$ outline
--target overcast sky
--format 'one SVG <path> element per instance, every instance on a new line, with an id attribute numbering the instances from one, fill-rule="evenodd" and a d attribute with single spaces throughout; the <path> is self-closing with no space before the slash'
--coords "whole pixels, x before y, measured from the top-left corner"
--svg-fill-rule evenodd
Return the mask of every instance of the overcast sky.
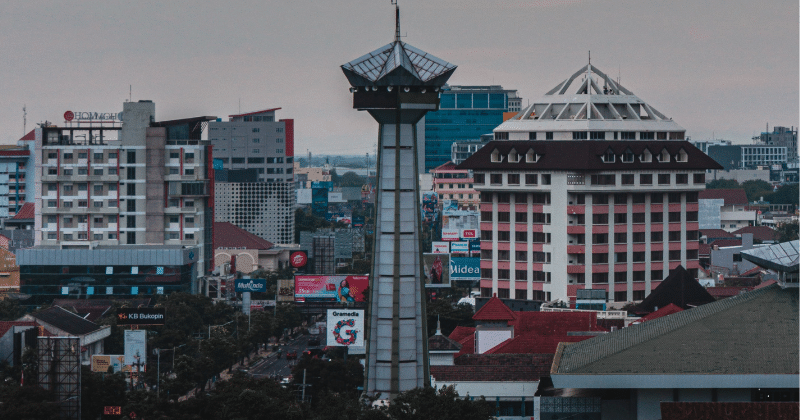
<path id="1" fill-rule="evenodd" d="M 278 118 L 295 118 L 296 153 L 360 154 L 373 151 L 378 126 L 368 114 L 353 110 L 348 85 L 339 66 L 392 41 L 394 34 L 394 10 L 389 0 L 309 1 L 136 1 L 4 1 L 0 8 L 0 143 L 13 143 L 23 135 L 23 104 L 27 105 L 27 130 L 46 119 L 62 125 L 64 111 L 120 112 L 132 86 L 132 100 L 153 99 L 159 120 L 205 115 L 225 116 L 241 112 L 280 107 Z M 498 84 L 518 91 L 523 100 L 540 96 L 584 65 L 591 49 L 592 63 L 611 76 L 621 76 L 622 85 L 684 127 L 694 140 L 721 138 L 743 143 L 770 125 L 798 126 L 798 1 L 711 0 L 623 1 L 400 0 L 403 41 L 459 66 L 450 84 Z"/>

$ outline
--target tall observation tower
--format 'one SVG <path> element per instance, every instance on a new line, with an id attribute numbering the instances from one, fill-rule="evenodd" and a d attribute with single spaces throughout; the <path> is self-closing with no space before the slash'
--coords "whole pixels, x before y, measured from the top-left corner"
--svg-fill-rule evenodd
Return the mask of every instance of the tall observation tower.
<path id="1" fill-rule="evenodd" d="M 392 398 L 401 392 L 429 384 L 426 317 L 419 234 L 420 228 L 420 197 L 418 181 L 417 123 L 427 112 L 438 109 L 438 92 L 457 67 L 400 41 L 399 11 L 396 7 L 397 22 L 394 42 L 341 66 L 350 84 L 355 109 L 368 111 L 379 124 L 379 138 L 375 232 L 372 274 L 370 278 L 365 392 L 380 398 Z"/>

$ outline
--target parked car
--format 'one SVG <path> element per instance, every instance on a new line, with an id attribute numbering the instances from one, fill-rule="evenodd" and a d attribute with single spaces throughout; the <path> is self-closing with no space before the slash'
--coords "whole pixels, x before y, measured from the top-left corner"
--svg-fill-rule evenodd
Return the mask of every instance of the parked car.
<path id="1" fill-rule="evenodd" d="M 296 360 L 297 358 L 297 351 L 286 352 L 286 360 Z"/>

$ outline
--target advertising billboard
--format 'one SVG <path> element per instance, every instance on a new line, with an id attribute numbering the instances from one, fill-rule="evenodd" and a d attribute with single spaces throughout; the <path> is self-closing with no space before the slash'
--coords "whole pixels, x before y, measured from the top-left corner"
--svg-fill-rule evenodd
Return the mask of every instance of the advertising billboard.
<path id="1" fill-rule="evenodd" d="M 471 256 L 480 256 L 481 246 L 481 244 L 480 240 L 472 240 L 470 241 L 469 242 L 469 246 L 471 254 Z"/>
<path id="2" fill-rule="evenodd" d="M 291 252 L 289 260 L 290 264 L 293 268 L 301 268 L 305 267 L 308 261 L 308 254 L 306 250 L 299 250 Z"/>
<path id="3" fill-rule="evenodd" d="M 364 310 L 350 310 L 328 309 L 327 314 L 326 338 L 328 346 L 360 347 L 364 347 Z"/>
<path id="4" fill-rule="evenodd" d="M 362 216 L 354 216 L 352 219 L 352 226 L 355 228 L 359 228 L 363 227 L 365 222 L 365 218 Z"/>
<path id="5" fill-rule="evenodd" d="M 480 280 L 480 258 L 455 257 L 451 257 L 449 264 L 450 280 Z"/>
<path id="6" fill-rule="evenodd" d="M 444 229 L 443 227 L 442 231 L 441 236 L 442 241 L 458 241 L 460 238 L 460 233 L 458 229 Z"/>
<path id="7" fill-rule="evenodd" d="M 430 222 L 436 221 L 438 217 L 438 193 L 431 191 L 426 191 L 422 193 L 422 215 L 423 221 Z"/>
<path id="8" fill-rule="evenodd" d="M 451 244 L 450 250 L 451 248 L 451 253 L 462 253 L 464 254 L 469 253 L 469 242 L 458 241 L 449 243 Z"/>
<path id="9" fill-rule="evenodd" d="M 234 279 L 235 290 L 237 293 L 246 292 L 266 292 L 266 279 L 261 279 L 244 278 L 240 279 Z"/>
<path id="10" fill-rule="evenodd" d="M 342 275 L 340 276 L 323 276 L 304 275 L 300 276 L 295 276 L 295 302 L 336 302 L 343 303 L 364 302 L 364 291 L 369 287 L 369 276 Z"/>
<path id="11" fill-rule="evenodd" d="M 278 302 L 290 302 L 294 300 L 294 279 L 278 279 Z"/>
<path id="12" fill-rule="evenodd" d="M 139 370 L 143 370 L 142 366 L 146 363 L 147 359 L 146 344 L 146 330 L 124 330 L 124 361 L 125 365 L 132 366 L 138 365 Z"/>
<path id="13" fill-rule="evenodd" d="M 464 230 L 472 229 L 477 231 L 480 227 L 479 222 L 479 214 L 477 211 L 457 210 L 442 211 L 442 228 L 447 229 L 458 230 L 459 234 Z"/>
<path id="14" fill-rule="evenodd" d="M 91 364 L 91 368 L 92 372 L 105 373 L 109 372 L 109 367 L 112 368 L 112 372 L 116 373 L 123 370 L 124 362 L 124 355 L 92 355 Z"/>
<path id="15" fill-rule="evenodd" d="M 465 240 L 470 240 L 479 238 L 478 237 L 478 230 L 476 229 L 462 229 L 461 232 L 461 238 Z"/>
<path id="16" fill-rule="evenodd" d="M 442 208 L 443 214 L 446 214 L 446 212 L 458 210 L 458 200 L 447 199 L 443 199 L 442 202 Z"/>
<path id="17" fill-rule="evenodd" d="M 117 325 L 165 325 L 165 308 L 161 307 L 159 308 L 121 308 L 117 309 Z"/>
<path id="18" fill-rule="evenodd" d="M 434 288 L 439 287 L 450 287 L 450 272 L 449 268 L 450 254 L 434 254 L 423 254 L 423 270 L 425 278 L 425 283 L 426 287 Z"/>
<path id="19" fill-rule="evenodd" d="M 450 251 L 450 242 L 443 242 L 436 241 L 432 242 L 432 247 L 431 252 L 434 253 L 439 253 L 448 254 Z"/>
<path id="20" fill-rule="evenodd" d="M 327 188 L 312 188 L 312 204 L 311 206 L 313 215 L 320 217 L 325 217 L 327 213 L 328 207 L 328 192 Z"/>
<path id="21" fill-rule="evenodd" d="M 312 190 L 308 188 L 302 188 L 296 190 L 296 194 L 297 204 L 312 204 Z"/>

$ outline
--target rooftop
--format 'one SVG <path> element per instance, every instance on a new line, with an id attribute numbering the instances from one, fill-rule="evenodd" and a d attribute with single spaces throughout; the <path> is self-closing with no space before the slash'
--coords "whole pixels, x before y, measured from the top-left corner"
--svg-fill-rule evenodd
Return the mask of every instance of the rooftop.
<path id="1" fill-rule="evenodd" d="M 32 317 L 70 334 L 78 336 L 87 334 L 102 328 L 101 326 L 85 319 L 59 306 L 53 306 L 30 315 Z"/>
<path id="2" fill-rule="evenodd" d="M 235 249 L 250 249 L 267 250 L 274 247 L 272 243 L 232 224 L 228 222 L 214 222 L 214 229 L 213 233 L 214 239 L 214 246 L 218 249 L 222 248 Z"/>
<path id="3" fill-rule="evenodd" d="M 35 215 L 35 203 L 26 202 L 15 215 L 12 219 L 17 220 L 34 219 Z"/>
<path id="4" fill-rule="evenodd" d="M 745 205 L 749 203 L 744 189 L 706 189 L 699 192 L 699 199 L 723 199 L 726 206 L 731 205 Z"/>
<path id="5" fill-rule="evenodd" d="M 767 226 L 750 226 L 739 229 L 733 232 L 734 235 L 740 236 L 745 233 L 751 233 L 754 239 L 762 242 L 771 241 L 777 241 L 779 237 L 778 233 L 773 229 Z"/>

